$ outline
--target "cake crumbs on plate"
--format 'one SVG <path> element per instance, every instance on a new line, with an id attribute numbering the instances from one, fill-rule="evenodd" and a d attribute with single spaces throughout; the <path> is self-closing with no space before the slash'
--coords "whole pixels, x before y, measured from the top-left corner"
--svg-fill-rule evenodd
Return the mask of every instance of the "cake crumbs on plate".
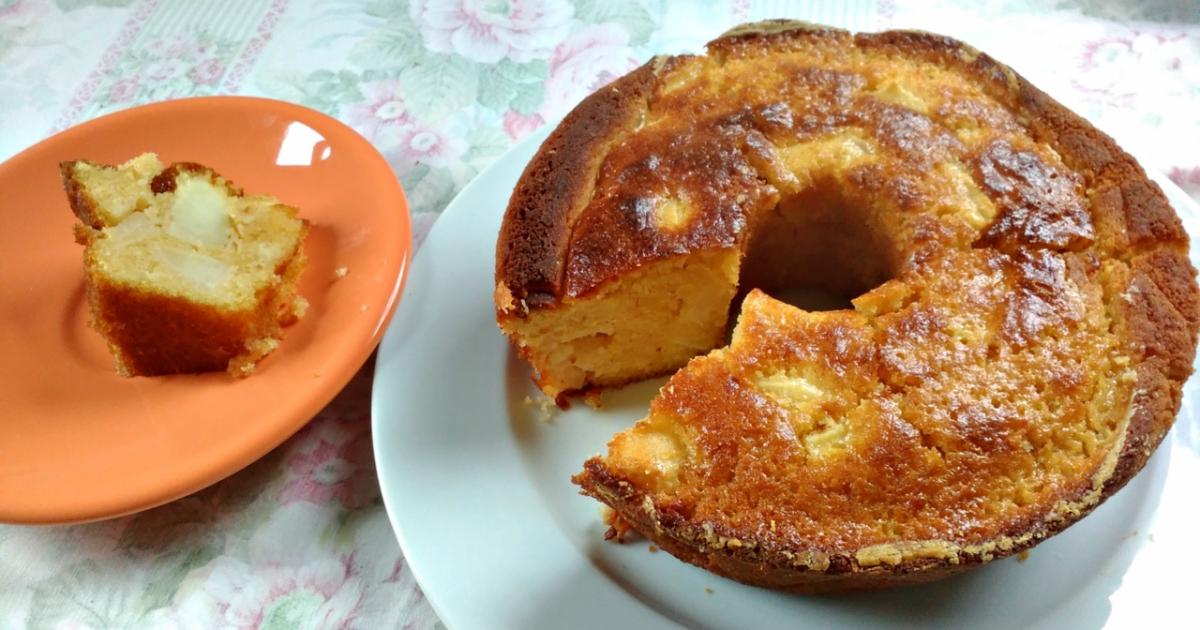
<path id="1" fill-rule="evenodd" d="M 1018 562 L 1023 563 L 1029 558 L 1030 554 L 1029 550 L 1021 550 L 1017 555 Z"/>
<path id="2" fill-rule="evenodd" d="M 604 535 L 604 540 L 614 540 L 618 543 L 624 543 L 629 532 L 633 531 L 632 526 L 622 519 L 618 513 L 610 507 L 606 505 L 602 505 L 600 511 L 602 521 L 610 526 Z"/>
<path id="3" fill-rule="evenodd" d="M 583 401 L 587 406 L 595 410 L 603 410 L 602 388 L 592 388 L 588 388 L 582 395 Z"/>
<path id="4" fill-rule="evenodd" d="M 709 587 L 705 587 L 704 589 L 706 594 L 710 594 L 710 595 L 714 593 L 713 589 Z"/>
<path id="5" fill-rule="evenodd" d="M 659 549 L 656 545 L 652 544 L 650 544 L 647 550 L 651 553 L 657 553 Z"/>
<path id="6" fill-rule="evenodd" d="M 555 412 L 558 408 L 555 402 L 550 398 L 543 396 L 539 396 L 537 401 L 538 403 L 538 420 L 548 424 L 553 422 Z"/>

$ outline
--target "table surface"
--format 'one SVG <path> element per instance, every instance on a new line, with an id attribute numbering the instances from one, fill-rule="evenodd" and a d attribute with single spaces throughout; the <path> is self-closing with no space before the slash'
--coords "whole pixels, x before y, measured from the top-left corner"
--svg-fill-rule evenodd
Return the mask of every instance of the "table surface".
<path id="1" fill-rule="evenodd" d="M 698 50 L 702 43 L 738 22 L 769 17 L 793 17 L 864 30 L 916 28 L 959 36 L 1003 61 L 1115 137 L 1150 169 L 1161 170 L 1200 201 L 1200 7 L 1192 1 L 1061 0 L 1052 2 L 942 0 L 909 5 L 887 0 L 692 3 L 661 0 L 514 0 L 486 5 L 470 0 L 341 0 L 323 3 L 294 0 L 241 0 L 217 3 L 183 0 L 0 0 L 0 161 L 54 132 L 105 113 L 148 102 L 193 95 L 250 94 L 297 102 L 338 117 L 372 141 L 391 163 L 410 197 L 417 246 L 455 193 L 518 139 L 569 110 L 581 97 L 657 53 Z M 36 528 L 0 525 L 0 628 L 218 627 L 429 628 L 441 625 L 413 578 L 395 542 L 380 499 L 370 444 L 371 363 L 367 365 L 337 398 L 294 437 L 237 475 L 190 497 L 129 517 L 86 525 Z"/>

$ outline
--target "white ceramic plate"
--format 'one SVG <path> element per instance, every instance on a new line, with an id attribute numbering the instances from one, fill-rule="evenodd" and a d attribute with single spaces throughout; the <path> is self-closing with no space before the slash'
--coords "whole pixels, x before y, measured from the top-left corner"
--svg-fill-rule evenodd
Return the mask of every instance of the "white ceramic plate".
<path id="1" fill-rule="evenodd" d="M 546 129 L 521 143 L 473 181 L 445 211 L 414 260 L 405 298 L 378 352 L 372 412 L 375 452 L 383 496 L 403 552 L 434 608 L 450 628 L 741 628 L 909 626 L 956 628 L 1018 627 L 1073 628 L 1178 626 L 1193 615 L 1192 532 L 1200 520 L 1195 488 L 1200 487 L 1200 427 L 1195 410 L 1195 379 L 1189 385 L 1182 414 L 1158 453 L 1128 486 L 1076 526 L 1032 550 L 1026 561 L 1010 558 L 940 583 L 873 593 L 812 597 L 797 596 L 740 585 L 681 562 L 664 552 L 650 553 L 646 540 L 622 545 L 603 541 L 597 501 L 579 495 L 569 480 L 588 456 L 601 452 L 610 437 L 642 416 L 662 379 L 606 393 L 603 412 L 578 404 L 544 422 L 531 381 L 527 366 L 514 356 L 494 322 L 492 299 L 495 241 L 507 199 L 521 171 L 547 133 Z M 1200 234 L 1200 207 L 1163 177 L 1158 179 L 1193 234 Z"/>

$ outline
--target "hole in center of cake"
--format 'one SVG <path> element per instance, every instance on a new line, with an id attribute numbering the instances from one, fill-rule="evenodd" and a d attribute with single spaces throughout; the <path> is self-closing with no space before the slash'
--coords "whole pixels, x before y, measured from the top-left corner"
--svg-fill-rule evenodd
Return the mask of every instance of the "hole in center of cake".
<path id="1" fill-rule="evenodd" d="M 807 310 L 832 310 L 852 308 L 850 301 L 893 278 L 896 267 L 894 243 L 878 226 L 872 209 L 847 198 L 835 181 L 817 181 L 810 187 L 784 197 L 773 210 L 762 214 L 750 234 L 741 268 L 739 287 L 740 296 L 755 287 L 780 300 Z"/>

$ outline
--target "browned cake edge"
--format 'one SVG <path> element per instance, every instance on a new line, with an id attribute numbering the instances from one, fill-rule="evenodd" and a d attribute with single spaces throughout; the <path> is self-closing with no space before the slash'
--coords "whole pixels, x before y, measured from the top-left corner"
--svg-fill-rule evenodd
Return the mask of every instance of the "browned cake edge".
<path id="1" fill-rule="evenodd" d="M 1116 331 L 1136 365 L 1137 380 L 1130 412 L 1116 452 L 1088 479 L 1084 479 L 1059 500 L 1059 511 L 986 543 L 942 557 L 921 557 L 863 567 L 850 555 L 829 554 L 827 566 L 798 566 L 796 550 L 762 544 L 729 546 L 728 539 L 738 539 L 746 533 L 702 530 L 609 471 L 601 458 L 593 457 L 572 480 L 587 494 L 609 505 L 637 531 L 682 560 L 746 583 L 806 593 L 874 588 L 939 579 L 978 564 L 1020 552 L 1075 523 L 1124 486 L 1142 468 L 1171 427 L 1181 403 L 1183 383 L 1191 373 L 1200 321 L 1200 297 L 1195 280 L 1196 272 L 1187 258 L 1188 236 L 1159 186 L 1149 179 L 1139 164 L 1110 138 L 1002 64 L 956 39 L 924 32 L 892 31 L 854 36 L 857 46 L 888 47 L 961 68 L 980 81 L 995 99 L 1023 113 L 1031 132 L 1057 147 L 1067 165 L 1085 176 L 1100 237 L 1100 251 L 1129 264 L 1129 275 L 1119 286 L 1107 287 L 1108 294 L 1122 296 L 1112 317 Z M 741 28 L 709 44 L 711 52 L 759 43 L 774 44 L 780 38 L 828 35 L 836 31 L 799 23 L 770 22 L 761 28 Z M 566 224 L 572 219 L 553 205 L 524 202 L 543 213 L 544 220 Z M 559 243 L 555 249 L 541 252 L 542 256 L 558 256 L 565 244 Z M 497 279 L 506 282 L 520 280 L 518 276 L 501 275 L 498 267 Z M 559 224 L 556 234 L 568 235 L 567 227 Z"/>
<path id="2" fill-rule="evenodd" d="M 209 167 L 193 162 L 176 162 L 171 164 L 153 178 L 150 183 L 150 189 L 155 194 L 161 194 L 175 191 L 178 177 L 181 173 L 190 173 L 196 175 L 206 176 L 210 183 L 215 186 L 219 184 L 224 187 L 229 195 L 235 197 L 245 196 L 243 190 L 231 181 L 219 175 Z"/>
<path id="3" fill-rule="evenodd" d="M 59 165 L 62 182 L 71 210 L 86 228 L 99 229 L 105 226 L 99 215 L 98 205 L 75 176 L 75 169 L 78 164 L 88 164 L 103 168 L 103 165 L 94 164 L 85 160 L 62 161 Z M 82 244 L 85 233 L 76 226 L 76 240 Z"/>
<path id="4" fill-rule="evenodd" d="M 607 152 L 601 150 L 615 132 L 633 122 L 656 80 L 656 59 L 622 77 L 586 98 L 571 112 L 545 141 L 523 172 L 510 198 L 497 244 L 495 277 L 498 285 L 496 299 L 498 316 L 524 316 L 529 309 L 556 305 L 561 297 L 565 255 L 574 221 L 590 197 L 594 171 Z M 500 287 L 508 287 L 506 296 Z"/>
<path id="5" fill-rule="evenodd" d="M 95 263 L 85 254 L 85 286 L 90 312 L 89 324 L 104 338 L 114 358 L 116 371 L 123 376 L 149 376 L 217 371 L 226 371 L 234 377 L 248 376 L 258 361 L 271 352 L 282 335 L 282 326 L 292 323 L 298 318 L 293 306 L 297 297 L 295 286 L 306 262 L 303 246 L 310 224 L 302 218 L 302 228 L 295 248 L 275 270 L 281 278 L 261 293 L 253 310 L 230 311 L 196 303 L 181 297 L 167 296 L 109 282 L 91 270 Z M 60 170 L 71 209 L 83 224 L 75 226 L 76 241 L 86 246 L 98 235 L 103 224 L 98 215 L 97 205 L 74 175 L 74 166 L 85 161 L 61 162 Z M 243 196 L 243 191 L 205 166 L 187 161 L 169 165 L 151 181 L 151 188 L 156 194 L 174 190 L 176 175 L 181 172 L 204 174 L 216 185 L 220 180 L 231 196 Z"/>
<path id="6" fill-rule="evenodd" d="M 657 83 L 660 72 L 682 57 L 658 57 L 584 99 L 553 131 L 524 170 L 510 198 L 497 242 L 495 275 L 498 318 L 523 317 L 532 309 L 558 307 L 563 296 L 564 265 L 572 228 L 589 198 L 595 170 L 604 155 L 596 153 L 637 115 Z M 754 45 L 770 45 L 801 37 L 843 38 L 852 36 L 856 46 L 892 50 L 958 68 L 979 81 L 994 99 L 1024 114 L 1023 121 L 1035 136 L 1050 137 L 1071 168 L 1100 172 L 1096 183 L 1104 183 L 1093 196 L 1094 205 L 1109 216 L 1096 218 L 1099 224 L 1128 232 L 1127 245 L 1137 247 L 1147 242 L 1169 240 L 1186 244 L 1186 234 L 1159 187 L 1147 178 L 1142 168 L 1109 137 L 1041 91 L 1006 66 L 970 46 L 953 38 L 919 31 L 891 31 L 857 34 L 800 21 L 774 20 L 737 27 L 708 45 L 709 54 L 722 55 Z"/>
<path id="7" fill-rule="evenodd" d="M 86 160 L 71 160 L 58 163 L 63 187 L 68 199 L 69 207 L 85 227 L 98 230 L 106 226 L 100 216 L 97 201 L 91 197 L 82 183 L 75 176 L 76 167 L 82 163 L 100 169 L 116 170 L 116 167 L 97 163 Z M 219 184 L 232 196 L 240 197 L 244 195 L 243 191 L 229 180 L 223 178 L 209 167 L 193 162 L 176 162 L 166 167 L 150 181 L 151 192 L 158 194 L 173 191 L 176 185 L 176 179 L 179 173 L 186 172 L 205 176 L 214 186 Z M 84 238 L 80 230 L 76 228 L 77 240 Z"/>

